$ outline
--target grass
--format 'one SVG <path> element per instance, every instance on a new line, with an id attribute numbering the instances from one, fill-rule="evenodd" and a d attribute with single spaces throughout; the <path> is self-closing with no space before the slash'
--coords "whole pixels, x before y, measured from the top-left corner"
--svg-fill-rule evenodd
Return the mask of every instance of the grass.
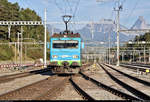
<path id="1" fill-rule="evenodd" d="M 8 45 L 0 45 L 0 59 L 1 61 L 12 60 L 14 56 L 14 53 L 12 47 Z"/>

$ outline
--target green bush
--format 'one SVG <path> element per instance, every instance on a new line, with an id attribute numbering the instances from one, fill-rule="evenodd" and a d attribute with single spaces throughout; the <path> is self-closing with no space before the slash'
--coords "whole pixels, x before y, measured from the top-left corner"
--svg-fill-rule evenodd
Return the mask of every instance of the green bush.
<path id="1" fill-rule="evenodd" d="M 33 49 L 28 50 L 27 55 L 27 56 L 35 60 L 41 58 L 43 58 L 43 50 L 38 50 L 34 49 L 32 50 Z"/>
<path id="2" fill-rule="evenodd" d="M 13 56 L 14 58 L 14 54 L 11 46 L 10 48 L 9 45 L 1 45 L 0 48 L 0 60 L 6 61 L 4 60 L 12 60 Z"/>

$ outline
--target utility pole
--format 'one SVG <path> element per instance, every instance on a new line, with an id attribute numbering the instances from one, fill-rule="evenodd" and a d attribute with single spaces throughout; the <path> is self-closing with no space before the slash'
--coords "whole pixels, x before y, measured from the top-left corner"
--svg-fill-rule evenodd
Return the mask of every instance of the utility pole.
<path id="1" fill-rule="evenodd" d="M 8 35 L 9 33 L 8 37 L 10 40 L 10 35 L 11 29 L 11 25 L 8 25 Z M 9 49 L 10 47 L 10 41 L 9 43 Z"/>
<path id="2" fill-rule="evenodd" d="M 150 47 L 149 49 L 149 64 L 150 62 Z"/>
<path id="3" fill-rule="evenodd" d="M 117 21 L 116 19 L 117 27 L 117 62 L 116 66 L 119 66 L 120 65 L 119 56 L 119 49 L 120 51 L 119 45 L 120 41 L 119 43 L 119 39 L 120 25 L 120 10 L 122 10 L 122 4 L 121 6 L 119 0 L 118 3 L 118 7 L 113 9 L 115 10 L 114 11 L 118 12 L 117 13 L 117 19 L 116 17 Z"/>
<path id="4" fill-rule="evenodd" d="M 135 59 L 134 58 L 134 48 L 132 54 L 133 52 L 132 56 L 133 54 L 133 63 Z"/>
<path id="5" fill-rule="evenodd" d="M 15 65 L 17 60 L 16 57 L 16 41 L 15 43 Z"/>
<path id="6" fill-rule="evenodd" d="M 46 27 L 47 17 L 46 18 L 47 14 L 47 11 L 45 7 L 45 19 L 44 23 L 45 27 L 44 40 L 44 69 L 46 66 L 46 42 L 47 38 L 46 40 L 47 36 L 46 37 L 47 34 L 47 28 L 46 30 L 47 25 Z"/>
<path id="7" fill-rule="evenodd" d="M 8 25 L 8 34 L 9 32 L 8 38 L 10 38 L 11 26 L 12 25 Z"/>
<path id="8" fill-rule="evenodd" d="M 23 35 L 23 29 L 21 25 L 21 34 L 20 32 L 21 36 L 21 66 L 22 64 L 22 51 L 23 43 L 22 45 Z"/>
<path id="9" fill-rule="evenodd" d="M 104 58 L 104 62 L 107 63 L 107 53 L 106 40 L 106 32 L 104 30 L 104 53 L 105 57 Z"/>
<path id="10" fill-rule="evenodd" d="M 94 24 L 95 23 L 91 22 L 91 28 L 92 40 L 94 37 Z"/>
<path id="11" fill-rule="evenodd" d="M 20 33 L 18 31 L 18 53 L 20 57 L 20 53 L 19 42 L 19 35 Z M 17 59 L 19 60 L 18 57 Z"/>
<path id="12" fill-rule="evenodd" d="M 25 46 L 25 55 L 24 60 L 26 64 L 27 53 L 26 48 L 26 44 Z"/>
<path id="13" fill-rule="evenodd" d="M 122 50 L 122 64 L 124 60 L 124 52 Z"/>
<path id="14" fill-rule="evenodd" d="M 18 53 L 20 58 L 19 61 L 20 59 L 20 64 L 22 64 L 22 39 L 23 29 L 21 25 L 21 32 L 19 33 L 18 31 Z M 21 36 L 21 40 L 19 39 Z"/>
<path id="15" fill-rule="evenodd" d="M 110 63 L 110 32 L 109 35 L 109 56 L 108 54 L 109 58 L 108 56 L 109 60 L 109 65 Z"/>
<path id="16" fill-rule="evenodd" d="M 139 62 L 141 62 L 141 52 L 139 50 Z"/>
<path id="17" fill-rule="evenodd" d="M 144 65 L 146 62 L 145 58 L 146 56 L 145 45 L 144 46 Z"/>

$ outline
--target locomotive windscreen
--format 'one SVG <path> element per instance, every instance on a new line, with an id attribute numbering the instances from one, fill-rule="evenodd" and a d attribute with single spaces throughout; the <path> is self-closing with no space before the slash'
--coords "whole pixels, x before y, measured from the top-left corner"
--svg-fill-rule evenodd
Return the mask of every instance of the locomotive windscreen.
<path id="1" fill-rule="evenodd" d="M 53 43 L 53 48 L 78 48 L 78 41 L 74 40 L 54 40 Z"/>

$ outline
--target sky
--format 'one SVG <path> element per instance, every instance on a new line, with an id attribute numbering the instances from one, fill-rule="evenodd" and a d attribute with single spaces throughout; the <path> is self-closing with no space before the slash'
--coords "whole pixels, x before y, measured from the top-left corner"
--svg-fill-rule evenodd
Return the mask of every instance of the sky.
<path id="1" fill-rule="evenodd" d="M 43 20 L 44 18 L 44 10 L 46 7 L 47 11 L 47 21 L 53 22 L 57 21 L 61 22 L 62 20 L 62 16 L 66 14 L 71 14 L 71 15 L 75 14 L 73 21 L 92 21 L 97 22 L 101 19 L 111 19 L 115 20 L 116 14 L 116 13 L 114 10 L 115 7 L 117 7 L 117 1 L 119 0 L 8 0 L 8 1 L 13 3 L 18 2 L 21 7 L 24 8 L 29 8 L 35 10 L 39 16 L 41 16 Z M 120 4 L 123 6 L 123 10 L 120 13 L 120 23 L 128 28 L 129 28 L 133 25 L 138 18 L 139 16 L 143 16 L 146 21 L 146 22 L 150 24 L 150 0 L 120 0 Z M 104 2 L 99 2 L 101 1 L 106 1 Z"/>

